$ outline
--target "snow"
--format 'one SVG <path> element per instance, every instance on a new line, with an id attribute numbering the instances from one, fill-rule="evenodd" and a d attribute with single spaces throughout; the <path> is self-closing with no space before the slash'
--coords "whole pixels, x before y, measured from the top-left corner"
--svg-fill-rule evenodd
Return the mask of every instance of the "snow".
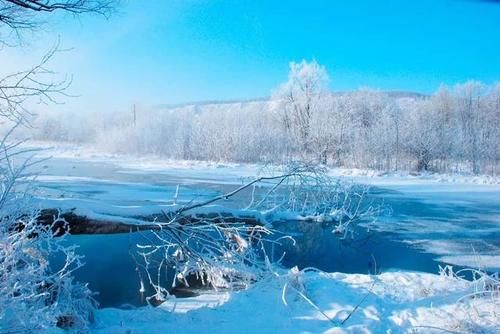
<path id="1" fill-rule="evenodd" d="M 443 256 L 439 257 L 439 260 L 447 263 L 466 267 L 473 268 L 486 268 L 491 271 L 500 272 L 500 255 L 494 255 L 482 254 L 480 255 L 460 254 L 458 255 L 453 255 Z"/>
<path id="2" fill-rule="evenodd" d="M 221 306 L 230 300 L 231 296 L 230 292 L 214 292 L 212 293 L 207 293 L 197 296 L 185 298 L 177 298 L 173 296 L 159 306 L 158 308 L 165 311 L 173 313 L 187 313 L 192 311 L 201 309 L 206 308 L 216 308 Z"/>
<path id="3" fill-rule="evenodd" d="M 346 177 L 362 183 L 381 186 L 436 185 L 442 184 L 445 185 L 476 185 L 481 186 L 485 185 L 500 186 L 500 178 L 487 175 L 455 174 L 445 174 L 426 172 L 406 172 L 402 171 L 394 172 L 389 172 L 366 169 L 346 168 L 333 168 L 329 174 L 340 177 Z"/>
<path id="4" fill-rule="evenodd" d="M 281 295 L 287 276 L 272 278 L 257 283 L 248 290 L 238 292 L 214 294 L 169 301 L 157 308 L 144 307 L 131 310 L 111 309 L 98 310 L 94 333 L 195 333 L 206 332 L 233 333 L 405 333 L 418 326 L 431 326 L 460 331 L 468 331 L 467 319 L 474 316 L 466 306 L 456 302 L 461 296 L 471 291 L 472 283 L 444 276 L 420 273 L 402 272 L 385 273 L 377 276 L 353 274 L 308 272 L 304 274 L 305 296 L 313 302 L 319 311 L 292 289 L 287 290 L 287 306 L 282 302 Z M 491 303 L 482 303 L 478 300 L 471 300 L 478 312 L 491 313 L 495 305 Z M 496 318 L 496 323 L 490 323 L 485 320 L 480 324 L 481 328 L 495 334 L 500 325 L 500 319 Z M 429 333 L 429 329 L 422 329 L 421 333 Z"/>
<path id="5" fill-rule="evenodd" d="M 181 172 L 186 177 L 195 178 L 200 181 L 215 181 L 220 182 L 224 181 L 228 183 L 240 182 L 242 177 L 252 177 L 256 175 L 264 168 L 272 168 L 272 166 L 258 164 L 184 160 L 164 159 L 154 155 L 145 155 L 137 156 L 126 154 L 110 154 L 98 151 L 90 147 L 59 142 L 55 143 L 30 141 L 27 146 L 44 149 L 39 153 L 39 157 L 50 157 L 66 159 L 77 159 L 85 161 L 102 162 L 112 163 L 122 168 L 121 173 L 135 174 L 158 173 L 173 174 Z M 330 175 L 350 179 L 356 182 L 379 186 L 393 186 L 402 187 L 406 186 L 453 185 L 468 185 L 472 188 L 459 187 L 457 191 L 467 191 L 481 188 L 500 189 L 500 178 L 488 175 L 473 175 L 465 173 L 459 174 L 444 174 L 425 172 L 421 173 L 409 172 L 385 172 L 369 169 L 347 168 L 330 168 Z"/>
<path id="6" fill-rule="evenodd" d="M 264 166 L 256 164 L 225 163 L 219 162 L 165 159 L 159 158 L 153 155 L 145 155 L 137 156 L 126 154 L 109 154 L 97 151 L 89 147 L 59 143 L 36 142 L 32 141 L 28 143 L 29 146 L 44 149 L 37 154 L 42 158 L 52 158 L 84 161 L 98 163 L 110 163 L 114 165 L 118 168 L 117 173 L 137 175 L 154 173 L 159 174 L 173 175 L 182 174 L 182 178 L 207 183 L 217 182 L 217 184 L 225 183 L 228 184 L 241 183 L 241 179 L 247 177 L 254 177 Z"/>

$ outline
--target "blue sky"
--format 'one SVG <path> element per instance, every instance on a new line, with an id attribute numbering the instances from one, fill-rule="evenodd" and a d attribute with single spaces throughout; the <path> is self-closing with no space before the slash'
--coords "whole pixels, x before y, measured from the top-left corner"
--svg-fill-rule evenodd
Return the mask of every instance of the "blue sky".
<path id="1" fill-rule="evenodd" d="M 144 1 L 129 0 L 120 8 L 120 12 L 108 21 L 93 17 L 76 20 L 65 17 L 50 26 L 43 40 L 32 48 L 43 49 L 51 38 L 60 33 L 64 46 L 73 48 L 56 65 L 74 75 L 74 90 L 81 95 L 79 105 L 94 109 L 96 104 L 124 108 L 132 103 L 153 104 L 208 100 L 246 99 L 269 95 L 274 88 L 287 78 L 288 62 L 314 58 L 328 69 L 332 90 L 349 90 L 364 86 L 388 90 L 407 90 L 427 93 L 435 90 L 442 83 L 451 84 L 469 79 L 476 79 L 490 83 L 500 79 L 500 3 L 492 1 L 454 0 L 431 0 L 409 1 L 381 0 L 336 1 L 192 0 Z"/>

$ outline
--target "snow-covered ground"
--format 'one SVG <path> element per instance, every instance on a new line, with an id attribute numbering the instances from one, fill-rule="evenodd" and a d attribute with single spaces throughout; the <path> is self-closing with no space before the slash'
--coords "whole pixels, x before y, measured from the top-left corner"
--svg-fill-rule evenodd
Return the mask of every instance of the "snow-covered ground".
<path id="1" fill-rule="evenodd" d="M 287 288 L 283 295 L 283 288 L 290 279 L 287 275 L 262 281 L 245 291 L 206 295 L 182 299 L 172 299 L 157 308 L 145 307 L 131 310 L 103 309 L 97 313 L 95 333 L 182 333 L 186 334 L 203 332 L 232 333 L 439 333 L 448 330 L 454 333 L 499 333 L 500 320 L 498 313 L 499 300 L 494 301 L 483 299 L 468 300 L 463 303 L 456 302 L 463 296 L 474 291 L 473 283 L 437 275 L 405 272 L 386 273 L 375 276 L 335 273 L 306 273 L 299 279 L 305 289 Z"/>
<path id="2" fill-rule="evenodd" d="M 382 275 L 306 273 L 304 277 L 305 285 L 304 294 L 315 306 L 291 288 L 287 294 L 287 307 L 282 300 L 282 290 L 288 279 L 285 274 L 259 282 L 247 291 L 205 295 L 192 298 L 170 300 L 157 309 L 142 307 L 130 310 L 105 308 L 98 311 L 94 331 L 100 333 L 192 333 L 196 332 L 271 333 L 431 333 L 431 327 L 441 327 L 456 333 L 469 333 L 476 329 L 469 326 L 472 321 L 481 320 L 481 325 L 495 334 L 500 326 L 498 313 L 493 323 L 486 321 L 498 305 L 483 303 L 483 299 L 466 300 L 469 306 L 455 302 L 475 288 L 471 283 L 437 275 L 438 269 L 434 262 L 428 262 L 426 255 L 440 263 L 484 268 L 493 271 L 500 270 L 500 184 L 498 179 L 482 176 L 386 173 L 365 170 L 343 169 L 331 169 L 330 174 L 372 185 L 376 196 L 392 207 L 393 216 L 381 217 L 376 227 L 380 234 L 386 233 L 389 237 L 384 240 L 398 243 L 413 250 L 412 256 L 422 259 L 400 259 L 384 262 L 386 258 L 398 258 L 398 250 L 390 247 L 378 260 Z M 137 157 L 102 154 L 67 146 L 40 152 L 54 158 L 44 163 L 44 176 L 39 177 L 43 198 L 70 206 L 80 205 L 97 213 L 118 213 L 126 217 L 128 212 L 140 210 L 146 206 L 171 204 L 177 184 L 181 185 L 180 192 L 181 198 L 204 198 L 241 183 L 242 179 L 257 175 L 264 166 L 248 164 L 232 164 L 163 160 L 152 157 Z M 410 262 L 402 268 L 424 269 L 431 273 L 412 273 L 397 266 L 402 262 Z M 89 254 L 87 261 L 88 268 L 92 268 L 93 257 L 102 259 L 105 255 L 100 249 L 99 254 Z M 314 256 L 329 260 L 333 253 L 313 253 Z M 358 304 L 359 308 L 344 323 L 340 324 Z M 331 246 L 326 244 L 317 251 L 322 252 Z M 94 248 L 90 243 L 82 249 Z M 480 320 L 476 314 L 483 314 Z"/>

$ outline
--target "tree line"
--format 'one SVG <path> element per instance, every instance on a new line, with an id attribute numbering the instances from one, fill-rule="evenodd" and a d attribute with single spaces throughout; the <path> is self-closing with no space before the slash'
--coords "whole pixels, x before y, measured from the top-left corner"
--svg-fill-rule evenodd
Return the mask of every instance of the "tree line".
<path id="1" fill-rule="evenodd" d="M 404 170 L 447 172 L 471 172 L 475 174 L 497 174 L 500 155 L 500 84 L 487 85 L 476 81 L 469 81 L 450 87 L 443 85 L 432 95 L 392 93 L 366 88 L 344 93 L 334 93 L 328 89 L 328 75 L 324 67 L 315 62 L 290 63 L 289 79 L 278 87 L 267 101 L 190 105 L 174 108 L 138 108 L 137 113 L 108 113 L 90 112 L 75 114 L 70 112 L 62 114 L 48 113 L 38 116 L 33 129 L 33 138 L 40 140 L 65 141 L 90 144 L 102 151 L 135 154 L 148 154 L 177 159 L 243 162 L 282 162 L 292 160 L 318 161 L 331 166 L 366 168 L 391 171 Z"/>

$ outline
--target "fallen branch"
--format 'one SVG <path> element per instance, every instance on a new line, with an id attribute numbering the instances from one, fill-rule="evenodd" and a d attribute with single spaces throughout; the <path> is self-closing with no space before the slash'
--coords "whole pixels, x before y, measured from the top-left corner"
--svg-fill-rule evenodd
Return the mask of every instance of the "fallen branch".
<path id="1" fill-rule="evenodd" d="M 113 234 L 146 231 L 157 231 L 168 225 L 172 218 L 177 212 L 156 213 L 148 215 L 130 217 L 138 223 L 124 222 L 125 218 L 117 216 L 109 216 L 105 219 L 103 218 L 99 219 L 77 214 L 74 210 L 64 211 L 53 208 L 41 210 L 36 220 L 40 224 L 46 226 L 52 225 L 56 221 L 58 217 L 63 219 L 67 223 L 64 225 L 61 223 L 55 224 L 54 232 L 55 236 L 60 236 L 66 233 L 73 235 L 90 234 Z M 295 219 L 280 217 L 275 217 L 263 215 L 259 212 L 249 211 L 242 214 L 226 211 L 214 211 L 206 213 L 197 213 L 177 215 L 174 220 L 181 226 L 205 224 L 207 223 L 219 225 L 223 225 L 241 224 L 251 226 L 272 226 L 279 223 L 296 221 L 316 223 L 315 217 L 298 217 Z M 22 222 L 20 222 L 18 228 L 22 228 Z M 336 223 L 332 219 L 329 223 Z M 328 221 L 322 221 L 322 223 L 328 223 Z"/>

